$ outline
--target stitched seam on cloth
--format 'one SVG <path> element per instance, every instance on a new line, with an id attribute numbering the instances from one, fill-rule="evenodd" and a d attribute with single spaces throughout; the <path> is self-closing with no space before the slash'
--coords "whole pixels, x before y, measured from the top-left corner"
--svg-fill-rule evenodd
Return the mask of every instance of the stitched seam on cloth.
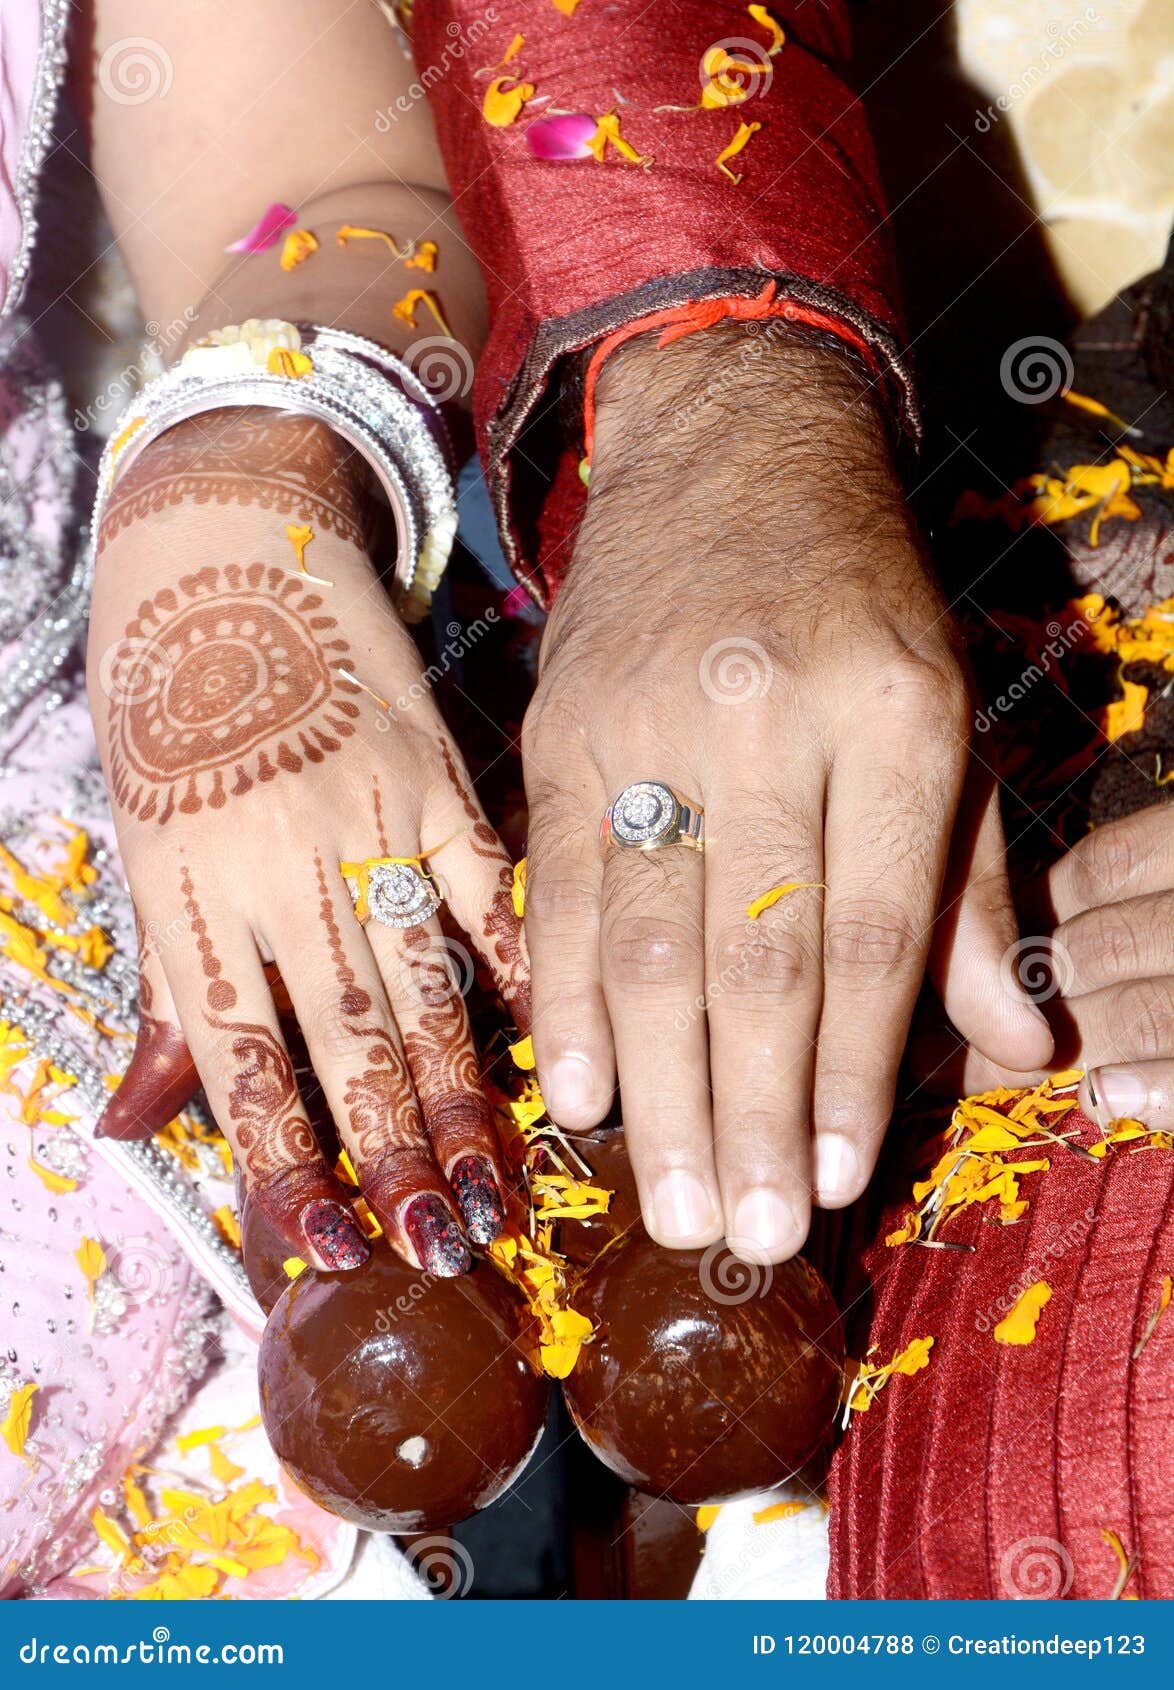
<path id="1" fill-rule="evenodd" d="M 777 299 L 823 311 L 853 328 L 877 356 L 899 428 L 918 446 L 922 432 L 912 376 L 891 335 L 837 291 L 797 276 L 760 270 L 720 269 L 689 272 L 643 285 L 604 303 L 540 325 L 513 382 L 513 389 L 486 426 L 486 476 L 505 555 L 516 576 L 544 610 L 549 602 L 541 558 L 535 562 L 533 574 L 525 565 L 510 517 L 510 454 L 539 403 L 557 360 L 607 337 L 633 319 L 654 311 L 738 296 L 757 297 L 765 283 L 774 280 L 778 287 Z"/>
<path id="2" fill-rule="evenodd" d="M 52 138 L 52 126 L 67 63 L 65 35 L 72 0 L 43 0 L 41 11 L 42 34 L 26 128 L 14 183 L 14 198 L 21 225 L 20 239 L 9 273 L 6 294 L 0 301 L 0 322 L 20 304 L 30 271 L 37 224 L 34 210 L 39 174 Z"/>

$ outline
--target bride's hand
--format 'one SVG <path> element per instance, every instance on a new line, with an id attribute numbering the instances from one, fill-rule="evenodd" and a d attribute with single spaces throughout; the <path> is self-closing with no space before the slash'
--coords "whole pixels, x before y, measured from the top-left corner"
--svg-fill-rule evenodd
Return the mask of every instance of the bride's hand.
<path id="1" fill-rule="evenodd" d="M 152 444 L 116 483 L 102 527 L 87 658 L 90 697 L 126 872 L 141 924 L 144 1028 L 131 1069 L 101 1124 L 109 1137 L 141 1137 L 158 1125 L 156 1051 L 188 1042 L 215 1117 L 223 1125 L 248 1190 L 296 1252 L 323 1268 L 354 1268 L 370 1253 L 364 1234 L 316 1143 L 281 1035 L 264 965 L 272 959 L 283 977 L 331 1112 L 367 1199 L 394 1247 L 434 1274 L 458 1274 L 470 1263 L 467 1241 L 490 1242 L 503 1222 L 501 1157 L 449 948 L 435 917 L 406 930 L 358 920 L 340 864 L 440 850 L 433 869 L 451 913 L 484 959 L 523 1032 L 529 1029 L 528 968 L 510 894 L 511 861 L 485 818 L 433 699 L 415 646 L 393 609 L 365 548 L 356 458 L 320 424 L 261 411 L 230 411 L 186 422 Z M 301 568 L 286 525 L 312 530 Z"/>

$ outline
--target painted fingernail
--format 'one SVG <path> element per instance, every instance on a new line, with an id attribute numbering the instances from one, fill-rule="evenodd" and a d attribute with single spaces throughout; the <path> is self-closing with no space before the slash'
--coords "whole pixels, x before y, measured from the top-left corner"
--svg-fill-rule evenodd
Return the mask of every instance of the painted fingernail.
<path id="1" fill-rule="evenodd" d="M 754 1260 L 760 1252 L 764 1260 L 775 1261 L 795 1253 L 801 1246 L 805 1233 L 793 1209 L 779 1193 L 769 1187 L 760 1187 L 747 1192 L 738 1202 L 734 1211 L 733 1224 L 727 1240 L 736 1255 L 743 1246 Z"/>
<path id="2" fill-rule="evenodd" d="M 1088 1088 L 1098 1123 L 1104 1131 L 1108 1131 L 1112 1123 L 1125 1117 L 1143 1120 L 1149 1101 L 1149 1089 L 1140 1075 L 1131 1069 L 1106 1067 L 1091 1071 L 1087 1077 Z"/>
<path id="3" fill-rule="evenodd" d="M 418 1196 L 409 1206 L 404 1216 L 403 1226 L 422 1268 L 439 1277 L 457 1277 L 471 1269 L 472 1258 L 460 1227 L 448 1205 L 437 1195 Z"/>
<path id="4" fill-rule="evenodd" d="M 666 1247 L 684 1246 L 712 1233 L 718 1218 L 714 1204 L 704 1184 L 695 1176 L 685 1170 L 673 1170 L 661 1177 L 652 1194 L 652 1211 L 656 1236 Z"/>
<path id="5" fill-rule="evenodd" d="M 584 1058 L 574 1054 L 558 1058 L 550 1067 L 544 1093 L 550 1112 L 557 1121 L 564 1115 L 571 1117 L 579 1116 L 590 1109 L 594 1096 L 594 1088 L 591 1064 Z"/>
<path id="6" fill-rule="evenodd" d="M 167 1125 L 191 1100 L 199 1088 L 199 1079 L 186 1041 L 178 1026 L 142 1015 L 130 1065 L 96 1127 L 94 1136 L 119 1140 L 143 1139 Z"/>
<path id="7" fill-rule="evenodd" d="M 316 1264 L 323 1271 L 342 1271 L 357 1268 L 369 1259 L 371 1252 L 369 1243 L 352 1210 L 345 1203 L 319 1198 L 307 1204 L 299 1216 L 300 1225 Z"/>
<path id="8" fill-rule="evenodd" d="M 449 1181 L 460 1208 L 468 1236 L 475 1244 L 486 1245 L 494 1241 L 501 1233 L 505 1217 L 504 1200 L 491 1164 L 483 1157 L 469 1155 L 460 1159 L 451 1170 Z"/>
<path id="9" fill-rule="evenodd" d="M 842 1135 L 834 1133 L 820 1133 L 815 1137 L 814 1154 L 814 1183 L 817 1200 L 823 1206 L 834 1207 L 846 1204 L 854 1199 L 860 1188 L 860 1163 L 858 1154 L 852 1142 Z"/>

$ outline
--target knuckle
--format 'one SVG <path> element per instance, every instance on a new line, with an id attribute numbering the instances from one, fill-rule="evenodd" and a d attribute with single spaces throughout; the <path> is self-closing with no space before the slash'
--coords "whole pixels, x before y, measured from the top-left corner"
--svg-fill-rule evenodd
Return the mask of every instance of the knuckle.
<path id="1" fill-rule="evenodd" d="M 608 972 L 618 984 L 634 986 L 692 984 L 699 974 L 701 961 L 700 938 L 695 927 L 660 917 L 622 914 L 605 918 L 603 929 L 603 954 Z"/>
<path id="2" fill-rule="evenodd" d="M 1130 1061 L 1160 1060 L 1174 1054 L 1174 992 L 1168 982 L 1148 980 L 1121 990 L 1117 997 L 1110 1020 L 1110 1035 L 1121 1060 Z"/>
<path id="3" fill-rule="evenodd" d="M 714 945 L 711 958 L 713 977 L 708 989 L 711 996 L 723 992 L 752 996 L 758 994 L 790 997 L 810 982 L 817 959 L 799 931 L 746 922 L 731 927 L 720 933 Z"/>
<path id="4" fill-rule="evenodd" d="M 959 666 L 948 653 L 934 659 L 906 650 L 885 669 L 880 691 L 883 698 L 897 711 L 922 723 L 955 728 L 969 732 L 968 689 Z"/>
<path id="5" fill-rule="evenodd" d="M 528 870 L 526 890 L 526 915 L 542 922 L 558 923 L 581 920 L 594 914 L 598 906 L 599 895 L 597 882 L 585 873 L 577 873 L 566 870 L 543 870 L 540 865 L 537 870 Z"/>
<path id="6" fill-rule="evenodd" d="M 856 978 L 864 982 L 882 980 L 917 955 L 921 941 L 904 911 L 879 903 L 861 903 L 840 906 L 829 913 L 824 932 L 825 961 L 829 971 Z"/>
<path id="7" fill-rule="evenodd" d="M 1073 849 L 1068 858 L 1070 886 L 1075 896 L 1085 905 L 1096 905 L 1113 896 L 1133 879 L 1139 866 L 1139 852 L 1136 837 L 1130 827 L 1111 825 L 1091 833 Z"/>
<path id="8" fill-rule="evenodd" d="M 1066 935 L 1062 928 L 1056 935 L 1057 945 L 1066 945 L 1077 975 L 1090 975 L 1099 980 L 1114 982 L 1134 972 L 1141 963 L 1145 939 L 1122 909 L 1118 907 L 1094 910 L 1074 924 Z"/>

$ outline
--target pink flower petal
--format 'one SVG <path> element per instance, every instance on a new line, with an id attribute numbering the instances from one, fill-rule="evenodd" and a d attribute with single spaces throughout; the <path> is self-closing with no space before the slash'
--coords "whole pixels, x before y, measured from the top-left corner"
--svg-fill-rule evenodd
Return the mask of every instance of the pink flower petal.
<path id="1" fill-rule="evenodd" d="M 288 206 L 275 201 L 269 206 L 255 225 L 246 235 L 226 248 L 229 252 L 254 254 L 267 250 L 290 228 L 298 222 L 296 212 Z"/>
<path id="2" fill-rule="evenodd" d="M 519 584 L 510 589 L 503 599 L 502 607 L 504 615 L 508 618 L 516 618 L 521 616 L 533 603 L 530 595 L 524 587 Z"/>
<path id="3" fill-rule="evenodd" d="M 536 158 L 548 160 L 574 160 L 592 156 L 588 143 L 598 127 L 596 119 L 586 114 L 566 114 L 538 119 L 526 127 L 525 134 L 530 150 Z"/>

